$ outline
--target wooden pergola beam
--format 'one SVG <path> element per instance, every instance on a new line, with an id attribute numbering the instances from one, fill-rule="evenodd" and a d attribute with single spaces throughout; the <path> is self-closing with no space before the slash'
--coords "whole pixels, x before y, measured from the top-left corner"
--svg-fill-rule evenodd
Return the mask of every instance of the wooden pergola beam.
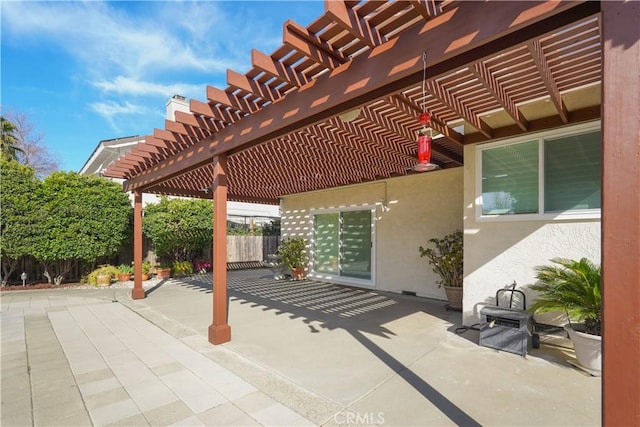
<path id="1" fill-rule="evenodd" d="M 309 32 L 307 29 L 291 20 L 287 20 L 283 26 L 283 44 L 292 48 L 303 54 L 311 60 L 325 68 L 333 69 L 348 61 L 340 52 L 336 51 L 319 38 Z"/>
<path id="2" fill-rule="evenodd" d="M 520 112 L 518 108 L 508 95 L 505 90 L 482 62 L 477 62 L 474 66 L 470 66 L 469 70 L 488 92 L 499 102 L 501 106 L 520 128 L 526 133 L 528 123 L 525 117 Z"/>
<path id="3" fill-rule="evenodd" d="M 206 88 L 206 96 L 209 101 L 215 104 L 220 104 L 224 106 L 230 107 L 243 113 L 248 113 L 252 114 L 260 110 L 261 107 L 255 103 L 250 101 L 245 98 L 237 96 L 233 94 L 209 85 Z"/>
<path id="4" fill-rule="evenodd" d="M 241 119 L 245 115 L 237 111 L 233 111 L 206 103 L 191 98 L 190 103 L 190 110 L 192 113 L 204 116 L 213 120 L 225 123 L 233 123 Z"/>
<path id="5" fill-rule="evenodd" d="M 310 82 L 310 79 L 303 74 L 298 72 L 267 55 L 255 49 L 252 49 L 251 54 L 251 59 L 253 67 L 262 71 L 273 77 L 274 77 L 293 86 L 300 87 Z"/>
<path id="6" fill-rule="evenodd" d="M 440 4 L 440 0 L 409 0 L 408 3 L 425 19 L 429 19 L 441 13 Z"/>
<path id="7" fill-rule="evenodd" d="M 287 95 L 287 102 L 277 102 L 220 131 L 209 139 L 201 141 L 190 148 L 150 168 L 125 183 L 125 189 L 143 187 L 159 180 L 165 180 L 208 162 L 211 155 L 227 152 L 233 153 L 298 130 L 369 102 L 391 95 L 422 81 L 422 53 L 415 46 L 429 46 L 428 70 L 433 75 L 440 75 L 465 64 L 472 63 L 598 12 L 598 2 L 546 2 L 533 5 L 527 2 L 510 2 L 501 4 L 499 9 L 483 2 L 461 2 L 435 19 L 408 29 L 389 42 L 353 59 L 348 65 L 348 72 L 338 69 L 320 76 L 313 82 Z M 468 31 L 468 22 L 473 22 L 476 26 L 472 35 Z M 490 13 L 492 20 L 484 19 Z"/>
<path id="8" fill-rule="evenodd" d="M 430 95 L 473 126 L 477 128 L 479 132 L 487 138 L 491 139 L 493 135 L 493 129 L 479 117 L 471 111 L 452 94 L 440 85 L 433 81 L 427 82 L 425 91 L 429 93 Z"/>
<path id="9" fill-rule="evenodd" d="M 542 77 L 543 82 L 558 113 L 564 124 L 568 123 L 568 112 L 554 79 L 546 59 L 542 51 L 542 47 L 539 41 L 535 40 L 527 44 L 527 47 L 539 72 Z"/>
<path id="10" fill-rule="evenodd" d="M 276 101 L 284 96 L 277 91 L 266 85 L 261 84 L 243 74 L 238 73 L 229 69 L 227 71 L 227 83 L 228 85 L 253 94 L 254 96 L 262 98 L 264 100 L 271 102 Z"/>
<path id="11" fill-rule="evenodd" d="M 325 13 L 334 19 L 335 23 L 348 32 L 353 36 L 370 47 L 374 47 L 388 41 L 385 37 L 379 33 L 375 27 L 370 26 L 366 20 L 358 16 L 358 14 L 342 0 L 325 0 L 324 5 Z"/>

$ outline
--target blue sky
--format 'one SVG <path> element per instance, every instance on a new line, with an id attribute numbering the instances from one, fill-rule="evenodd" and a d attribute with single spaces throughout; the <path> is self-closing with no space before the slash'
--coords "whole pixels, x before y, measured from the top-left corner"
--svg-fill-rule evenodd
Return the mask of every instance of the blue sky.
<path id="1" fill-rule="evenodd" d="M 243 74 L 251 68 L 250 50 L 254 48 L 270 54 L 282 44 L 282 25 L 288 18 L 306 26 L 323 13 L 323 1 L 206 1 L 194 2 L 172 1 L 113 2 L 81 1 L 60 2 L 56 1 L 24 2 L 1 1 L 1 102 L 3 111 L 13 110 L 25 113 L 44 137 L 44 143 L 59 159 L 62 170 L 79 171 L 100 140 L 126 136 L 151 134 L 154 128 L 164 128 L 165 103 L 174 93 L 205 101 L 206 84 L 226 89 L 226 71 L 228 67 Z"/>

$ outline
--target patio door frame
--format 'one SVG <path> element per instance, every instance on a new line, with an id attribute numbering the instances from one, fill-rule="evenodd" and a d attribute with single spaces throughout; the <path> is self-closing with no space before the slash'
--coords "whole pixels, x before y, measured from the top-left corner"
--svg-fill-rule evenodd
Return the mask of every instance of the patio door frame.
<path id="1" fill-rule="evenodd" d="M 313 278 L 328 281 L 333 283 L 372 289 L 376 287 L 375 273 L 376 269 L 376 258 L 375 219 L 376 205 L 363 205 L 357 206 L 322 209 L 314 209 L 310 211 L 311 225 L 311 249 L 310 271 L 309 276 Z M 315 231 L 315 217 L 319 214 L 325 214 L 349 212 L 355 211 L 368 211 L 370 215 L 371 244 L 370 259 L 370 279 L 361 279 L 315 271 L 316 250 Z M 339 262 L 339 268 L 341 268 L 341 262 Z"/>

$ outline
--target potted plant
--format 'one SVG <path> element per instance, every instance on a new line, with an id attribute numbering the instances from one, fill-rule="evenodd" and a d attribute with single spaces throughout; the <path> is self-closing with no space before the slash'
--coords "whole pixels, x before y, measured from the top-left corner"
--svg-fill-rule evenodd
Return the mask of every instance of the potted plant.
<path id="1" fill-rule="evenodd" d="M 149 273 L 151 269 L 151 263 L 148 261 L 143 261 L 142 264 L 142 278 L 141 276 L 142 281 L 145 281 L 149 279 Z"/>
<path id="2" fill-rule="evenodd" d="M 96 269 L 91 272 L 87 277 L 87 282 L 94 286 L 110 286 L 111 282 L 111 279 L 117 276 L 119 272 L 118 268 L 114 266 L 106 264 L 107 265 L 101 265 Z"/>
<path id="3" fill-rule="evenodd" d="M 456 231 L 441 238 L 432 238 L 428 241 L 436 247 L 419 247 L 420 257 L 426 257 L 431 265 L 434 272 L 440 276 L 440 280 L 437 281 L 438 285 L 444 287 L 450 309 L 462 310 L 463 284 L 463 234 L 461 230 Z"/>
<path id="4" fill-rule="evenodd" d="M 282 240 L 277 250 L 277 254 L 281 256 L 282 262 L 290 268 L 293 279 L 304 279 L 305 269 L 308 263 L 308 257 L 306 250 L 307 241 L 305 239 L 298 237 L 293 238 L 286 238 Z"/>
<path id="5" fill-rule="evenodd" d="M 536 266 L 536 278 L 538 282 L 529 288 L 539 293 L 539 299 L 528 309 L 533 313 L 542 313 L 556 311 L 564 311 L 569 322 L 565 327 L 573 344 L 578 363 L 594 375 L 600 375 L 601 369 L 601 327 L 602 319 L 601 296 L 601 267 L 585 258 L 574 260 L 562 258 L 550 259 L 555 265 Z"/>
<path id="6" fill-rule="evenodd" d="M 133 267 L 129 264 L 123 264 L 125 263 L 118 265 L 118 280 L 121 282 L 125 282 L 130 280 L 131 275 L 133 272 Z"/>
<path id="7" fill-rule="evenodd" d="M 166 279 L 170 278 L 171 274 L 171 265 L 165 262 L 162 262 L 155 268 L 156 276 L 161 279 Z"/>

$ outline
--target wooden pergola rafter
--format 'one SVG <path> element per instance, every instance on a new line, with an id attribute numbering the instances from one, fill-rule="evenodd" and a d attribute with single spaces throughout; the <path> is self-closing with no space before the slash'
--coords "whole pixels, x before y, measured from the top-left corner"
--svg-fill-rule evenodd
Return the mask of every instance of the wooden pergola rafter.
<path id="1" fill-rule="evenodd" d="M 519 132 L 529 132 L 530 122 L 519 106 L 546 95 L 558 106 L 557 115 L 564 124 L 569 122 L 568 113 L 563 105 L 557 79 L 563 83 L 562 92 L 599 82 L 599 73 L 589 73 L 581 79 L 565 76 L 563 70 L 570 69 L 567 58 L 577 65 L 584 59 L 566 51 L 567 45 L 562 39 L 570 36 L 572 43 L 583 43 L 585 55 L 591 55 L 598 25 L 597 19 L 587 16 L 579 22 L 516 42 L 515 47 L 451 69 L 438 75 L 429 75 L 424 99 L 419 76 L 414 76 L 417 83 L 367 103 L 353 103 L 360 109 L 360 117 L 352 123 L 343 123 L 335 115 L 314 124 L 321 125 L 323 132 L 362 152 L 360 162 L 371 163 L 377 177 L 385 177 L 411 173 L 409 157 L 414 156 L 418 114 L 424 106 L 432 113 L 434 131 L 442 136 L 434 140 L 433 161 L 443 167 L 453 167 L 462 165 L 462 146 L 501 135 L 502 129 L 494 129 L 484 118 L 485 112 L 500 109 L 506 112 Z M 206 152 L 215 147 L 225 150 L 224 138 L 217 138 L 233 126 L 302 92 L 317 81 L 331 80 L 328 74 L 386 44 L 392 44 L 425 21 L 440 19 L 448 13 L 454 16 L 461 4 L 454 2 L 421 1 L 413 2 L 339 2 L 327 2 L 327 12 L 306 28 L 288 20 L 283 26 L 283 45 L 270 56 L 255 50 L 251 52 L 253 68 L 244 75 L 229 69 L 226 89 L 206 87 L 207 102 L 190 100 L 191 114 L 177 113 L 176 120 L 165 123 L 165 130 L 154 130 L 154 136 L 165 142 L 164 150 L 144 161 L 129 158 L 116 169 L 107 171 L 125 179 L 153 172 L 154 167 L 174 157 L 196 159 L 195 151 Z M 272 178 L 293 182 L 293 175 L 283 174 L 277 158 L 265 158 L 260 168 L 270 170 Z M 325 155 L 326 162 L 341 164 L 341 154 L 334 150 Z M 185 165 L 182 174 L 202 167 L 207 159 Z M 229 155 L 243 157 L 248 146 L 240 150 L 229 147 Z M 318 180 L 318 188 L 330 188 L 334 182 Z M 285 185 L 269 197 L 275 200 L 284 194 Z M 553 75 L 552 69 L 559 60 L 563 61 L 563 67 Z M 228 189 L 230 197 L 240 192 L 232 186 Z M 318 128 L 310 123 L 306 127 L 311 134 Z M 174 194 L 182 187 L 174 184 L 170 185 Z M 463 133 L 459 132 L 460 123 L 467 123 Z M 152 178 L 142 187 L 153 187 Z M 350 85 L 357 89 L 367 81 Z M 248 134 L 254 126 L 248 126 L 244 132 Z M 363 168 L 363 179 L 370 179 Z M 184 187 L 192 195 L 193 187 Z M 576 116 L 584 120 L 585 114 Z M 419 69 L 419 63 L 411 66 Z"/>
<path id="2" fill-rule="evenodd" d="M 228 70 L 226 88 L 206 87 L 204 101 L 190 100 L 190 114 L 180 113 L 131 152 L 110 166 L 105 174 L 125 180 L 124 189 L 135 193 L 135 215 L 141 215 L 141 192 L 213 198 L 217 221 L 226 216 L 225 200 L 276 203 L 284 195 L 413 173 L 412 167 L 418 114 L 426 108 L 431 113 L 434 132 L 433 159 L 442 169 L 463 165 L 463 146 L 597 119 L 608 112 L 609 122 L 603 121 L 605 164 L 613 158 L 638 166 L 632 143 L 638 124 L 638 3 L 593 1 L 481 2 L 414 0 L 404 2 L 333 0 L 325 2 L 325 12 L 305 28 L 289 20 L 283 26 L 282 45 L 270 54 L 251 50 L 252 69 L 244 73 Z M 605 173 L 603 213 L 612 208 L 602 226 L 625 240 L 627 234 L 614 224 L 615 218 L 637 217 L 639 208 L 615 190 L 626 179 L 639 184 L 632 167 L 620 170 L 607 165 Z M 639 415 L 638 400 L 621 399 L 624 404 L 614 403 L 622 394 L 609 384 L 609 396 L 604 403 L 621 409 L 604 413 L 611 424 L 630 407 Z M 230 338 L 230 330 L 217 305 L 209 335 L 213 343 Z M 628 257 L 630 248 L 604 236 L 603 252 Z M 226 301 L 226 274 L 220 271 L 214 278 L 214 298 Z M 626 382 L 629 376 L 609 358 L 605 365 L 618 381 Z M 214 264 L 224 271 L 221 252 L 225 243 L 214 235 Z M 358 108 L 359 116 L 352 122 L 344 122 L 337 116 Z M 634 113 L 627 123 L 613 116 L 623 108 Z M 625 283 L 625 276 L 612 271 L 630 271 L 620 263 L 609 273 Z M 634 314 L 626 300 L 615 300 L 625 308 L 621 313 Z M 427 51 L 427 80 L 423 82 L 423 53 Z M 617 340 L 609 322 L 605 313 L 605 331 Z M 607 143 L 620 144 L 622 156 L 615 150 L 608 151 Z M 611 269 L 617 263 L 605 257 L 603 263 Z M 607 191 L 619 198 L 615 203 L 606 198 Z M 604 98 L 612 107 L 602 107 L 599 90 Z M 630 387 L 639 387 L 637 380 L 625 383 Z M 625 285 L 637 298 L 638 290 Z M 638 227 L 632 233 L 637 246 Z M 630 251 L 638 260 L 638 247 Z"/>

